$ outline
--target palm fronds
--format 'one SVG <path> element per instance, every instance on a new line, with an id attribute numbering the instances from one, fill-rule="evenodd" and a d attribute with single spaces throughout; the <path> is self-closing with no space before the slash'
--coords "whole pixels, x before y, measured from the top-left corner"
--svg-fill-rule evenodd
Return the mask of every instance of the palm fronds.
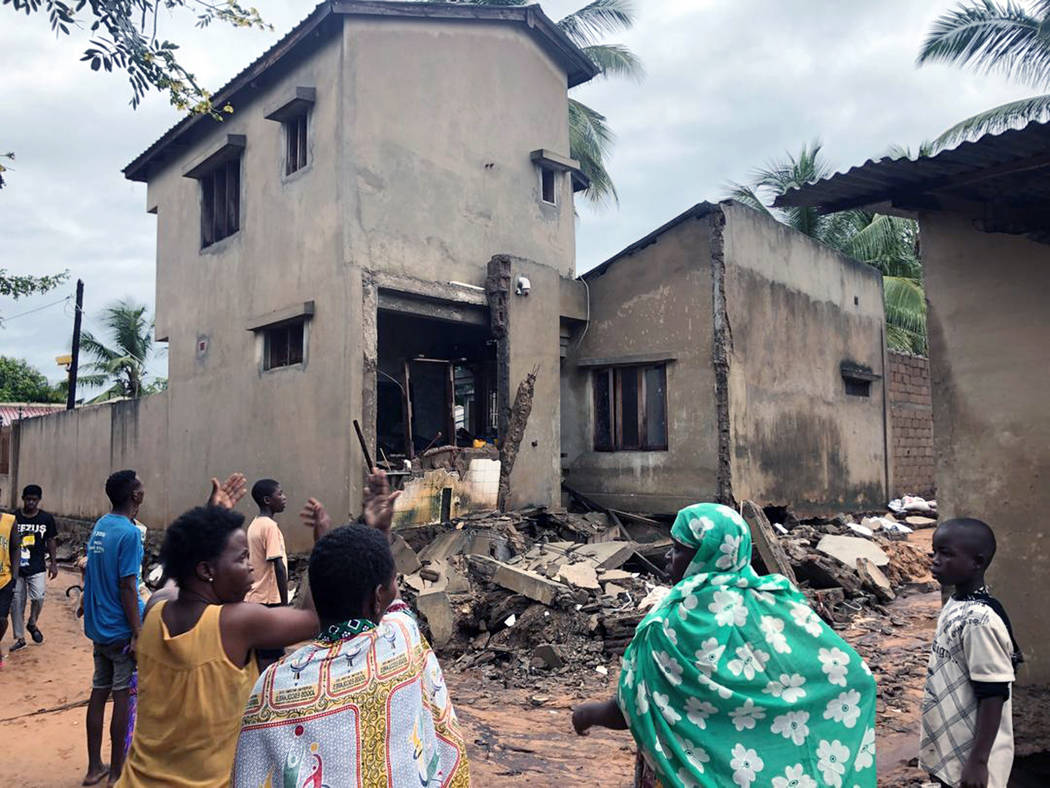
<path id="1" fill-rule="evenodd" d="M 1007 103 L 985 111 L 959 122 L 940 135 L 932 144 L 938 149 L 945 149 L 967 140 L 975 139 L 985 134 L 997 134 L 1010 129 L 1019 127 L 1030 121 L 1043 121 L 1050 117 L 1050 94 L 1042 95 Z"/>
<path id="2" fill-rule="evenodd" d="M 154 346 L 153 325 L 146 315 L 146 307 L 126 299 L 112 304 L 104 310 L 102 321 L 108 332 L 112 344 L 107 344 L 89 331 L 84 331 L 81 338 L 81 351 L 93 361 L 83 366 L 84 374 L 79 375 L 79 380 L 85 387 L 99 387 L 111 384 L 108 388 L 90 401 L 95 402 L 120 397 L 136 398 L 142 395 L 145 389 L 145 369 L 152 355 Z"/>
<path id="3" fill-rule="evenodd" d="M 604 159 L 610 149 L 613 139 L 613 135 L 607 124 L 604 116 L 576 99 L 569 99 L 570 156 L 579 162 L 581 170 L 590 180 L 590 185 L 585 193 L 594 203 L 601 204 L 609 200 L 618 203 L 618 195 L 611 178 L 604 165 Z"/>
<path id="4" fill-rule="evenodd" d="M 556 25 L 575 43 L 581 47 L 591 46 L 599 42 L 600 38 L 605 34 L 629 29 L 634 24 L 634 13 L 632 3 L 628 0 L 593 0 L 585 6 L 558 21 Z"/>

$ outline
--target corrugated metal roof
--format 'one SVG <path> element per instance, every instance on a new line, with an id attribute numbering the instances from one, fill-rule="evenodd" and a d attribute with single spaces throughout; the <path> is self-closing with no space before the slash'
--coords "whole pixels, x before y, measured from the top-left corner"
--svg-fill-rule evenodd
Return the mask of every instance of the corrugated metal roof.
<path id="1" fill-rule="evenodd" d="M 7 426 L 18 420 L 46 415 L 66 409 L 64 404 L 26 403 L 0 403 L 0 425 Z"/>
<path id="2" fill-rule="evenodd" d="M 252 83 L 297 47 L 332 15 L 370 16 L 394 18 L 443 19 L 507 22 L 523 26 L 555 60 L 565 68 L 570 88 L 596 77 L 600 70 L 581 49 L 545 15 L 539 5 L 517 6 L 482 6 L 459 3 L 397 2 L 387 0 L 325 0 L 287 34 L 223 86 L 212 97 L 213 104 L 219 106 L 234 101 L 243 91 L 254 87 Z M 165 149 L 192 130 L 212 128 L 208 124 L 216 122 L 208 116 L 189 114 L 180 120 L 122 170 L 128 180 L 144 182 L 149 178 L 148 164 L 164 156 Z"/>
<path id="3" fill-rule="evenodd" d="M 928 157 L 869 160 L 863 164 L 825 179 L 790 190 L 775 199 L 775 207 L 802 206 L 818 206 L 824 213 L 860 207 L 898 208 L 895 212 L 907 214 L 923 207 L 923 196 L 938 195 L 985 203 L 1004 200 L 1014 203 L 1032 204 L 1050 201 L 1050 180 L 1046 176 L 1050 163 L 1050 124 L 1032 121 L 1022 128 L 982 137 Z"/>

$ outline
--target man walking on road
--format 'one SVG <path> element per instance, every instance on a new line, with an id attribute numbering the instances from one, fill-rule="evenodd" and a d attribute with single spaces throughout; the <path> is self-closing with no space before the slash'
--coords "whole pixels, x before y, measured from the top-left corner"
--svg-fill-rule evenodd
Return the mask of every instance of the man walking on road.
<path id="1" fill-rule="evenodd" d="M 134 669 L 134 650 L 140 630 L 144 604 L 137 593 L 143 556 L 143 541 L 134 521 L 144 496 L 144 487 L 133 470 L 121 470 L 111 475 L 106 481 L 106 492 L 113 510 L 96 522 L 88 542 L 83 599 L 85 635 L 93 642 L 94 674 L 86 718 L 87 745 L 89 765 L 82 785 L 95 785 L 107 777 L 112 784 L 119 778 L 124 759 L 124 744 L 129 715 L 129 690 Z M 101 747 L 105 705 L 112 692 L 113 708 L 110 730 L 111 744 L 111 761 L 108 767 L 102 762 Z"/>
<path id="2" fill-rule="evenodd" d="M 14 590 L 12 612 L 12 633 L 15 641 L 11 648 L 11 653 L 26 647 L 25 634 L 27 629 L 35 644 L 43 643 L 44 637 L 37 625 L 45 596 L 47 578 L 57 578 L 56 549 L 57 530 L 53 516 L 39 507 L 42 495 L 42 488 L 34 483 L 25 487 L 22 493 L 22 507 L 16 513 L 15 517 L 21 544 L 19 573 Z M 30 613 L 28 623 L 25 618 L 25 609 L 27 597 L 30 603 Z M 45 577 L 45 545 L 49 560 Z"/>

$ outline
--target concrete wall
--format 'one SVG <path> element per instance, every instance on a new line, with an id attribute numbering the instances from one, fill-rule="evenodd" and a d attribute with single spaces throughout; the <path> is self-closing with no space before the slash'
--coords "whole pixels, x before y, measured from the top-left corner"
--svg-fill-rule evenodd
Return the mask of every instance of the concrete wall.
<path id="1" fill-rule="evenodd" d="M 1046 393 L 1050 388 L 1050 324 L 1047 320 L 1047 304 L 1050 299 L 1050 247 L 1018 237 L 974 231 L 968 221 L 944 214 L 919 215 L 927 293 L 938 498 L 941 517 L 971 516 L 986 520 L 996 532 L 999 547 L 988 577 L 993 593 L 1005 604 L 1026 655 L 1026 665 L 1018 675 L 1023 684 L 1050 684 L 1050 609 L 1045 603 L 1042 581 L 1050 571 L 1050 538 L 1045 519 L 1050 507 L 1050 427 Z"/>
<path id="2" fill-rule="evenodd" d="M 42 507 L 57 514 L 92 521 L 110 510 L 104 487 L 106 479 L 113 471 L 128 468 L 137 470 L 145 488 L 145 499 L 138 519 L 152 528 L 163 527 L 171 518 L 172 507 L 203 503 L 208 494 L 208 479 L 201 473 L 190 489 L 177 489 L 170 484 L 170 447 L 168 427 L 169 394 L 165 392 L 140 399 L 86 407 L 21 421 L 17 474 L 20 486 L 35 483 L 44 488 Z"/>
<path id="3" fill-rule="evenodd" d="M 888 392 L 891 419 L 893 490 L 893 496 L 908 494 L 934 497 L 935 483 L 935 468 L 930 370 L 929 358 L 896 351 L 888 351 L 889 379 Z"/>
<path id="4" fill-rule="evenodd" d="M 655 242 L 612 264 L 603 274 L 585 277 L 590 291 L 590 321 L 584 336 L 579 328 L 571 338 L 568 358 L 564 360 L 562 449 L 569 472 L 567 481 L 580 491 L 612 506 L 631 510 L 669 513 L 697 501 L 712 500 L 716 492 L 717 435 L 714 376 L 712 369 L 712 310 L 711 255 L 712 223 L 721 217 L 716 213 L 699 219 L 689 219 L 660 235 Z M 667 366 L 668 451 L 593 452 L 594 405 L 591 370 L 577 367 L 579 361 L 597 358 L 615 360 L 648 354 L 665 355 L 673 359 Z"/>
<path id="5" fill-rule="evenodd" d="M 722 203 L 726 218 L 724 233 L 725 277 L 724 287 L 729 333 L 729 378 L 730 454 L 732 493 L 737 500 L 751 499 L 764 504 L 782 503 L 801 513 L 884 507 L 887 489 L 885 377 L 871 384 L 870 398 L 846 396 L 839 365 L 844 361 L 865 365 L 880 376 L 885 376 L 883 335 L 884 319 L 881 277 L 874 269 L 842 255 L 749 208 L 733 203 Z"/>

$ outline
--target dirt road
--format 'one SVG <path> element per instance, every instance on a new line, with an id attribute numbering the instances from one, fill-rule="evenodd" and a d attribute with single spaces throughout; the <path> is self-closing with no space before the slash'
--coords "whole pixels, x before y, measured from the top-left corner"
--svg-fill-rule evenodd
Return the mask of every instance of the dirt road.
<path id="1" fill-rule="evenodd" d="M 587 687 L 566 687 L 563 695 L 503 689 L 472 675 L 450 672 L 447 678 L 467 735 L 474 784 L 480 786 L 566 786 L 626 788 L 632 783 L 634 751 L 630 734 L 602 731 L 580 739 L 571 732 L 570 707 L 580 699 L 607 697 L 613 686 L 610 679 L 597 678 Z M 9 656 L 0 677 L 0 719 L 7 747 L 4 769 L 12 784 L 25 788 L 72 788 L 79 785 L 85 768 L 84 709 L 92 672 L 91 649 L 74 614 L 75 600 L 65 598 L 64 590 L 78 579 L 71 571 L 62 570 L 57 579 L 49 582 L 47 600 L 40 624 L 46 640 Z M 843 634 L 869 658 L 880 681 L 879 744 L 880 786 L 912 786 L 917 770 L 906 768 L 906 760 L 915 754 L 918 708 L 923 676 L 920 668 L 940 600 L 936 593 L 916 595 L 893 605 L 890 620 L 862 616 Z"/>

